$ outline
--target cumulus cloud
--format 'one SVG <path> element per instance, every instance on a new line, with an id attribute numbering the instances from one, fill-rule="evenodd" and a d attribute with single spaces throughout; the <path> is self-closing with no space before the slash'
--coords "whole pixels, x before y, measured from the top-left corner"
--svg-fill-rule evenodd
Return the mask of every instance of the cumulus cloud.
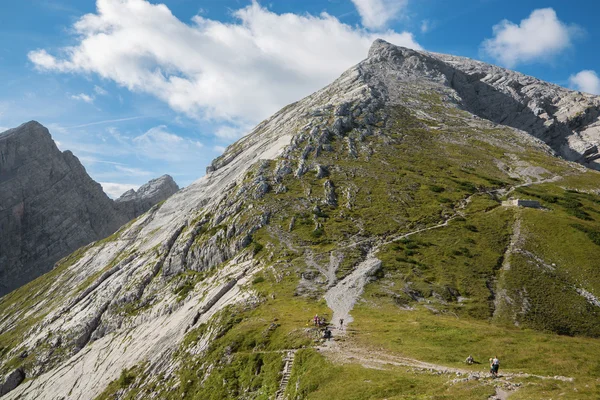
<path id="1" fill-rule="evenodd" d="M 132 184 L 128 184 L 108 182 L 100 182 L 101 185 L 105 193 L 110 197 L 114 199 L 120 197 L 122 194 L 131 189 L 136 190 L 140 187 L 140 185 Z"/>
<path id="2" fill-rule="evenodd" d="M 362 24 L 367 28 L 376 29 L 384 28 L 391 20 L 396 19 L 407 4 L 407 0 L 352 0 L 357 9 L 362 20 Z"/>
<path id="3" fill-rule="evenodd" d="M 97 0 L 97 12 L 81 17 L 74 25 L 77 43 L 52 55 L 42 48 L 29 53 L 29 59 L 39 70 L 99 75 L 133 91 L 149 93 L 168 103 L 172 109 L 194 118 L 206 118 L 229 121 L 235 124 L 259 122 L 285 105 L 311 93 L 329 83 L 345 70 L 365 57 L 372 42 L 378 37 L 402 46 L 421 48 L 410 33 L 389 31 L 377 34 L 341 23 L 337 18 L 325 13 L 318 15 L 275 14 L 256 2 L 233 12 L 234 22 L 226 23 L 195 15 L 190 25 L 180 21 L 164 4 L 153 4 L 145 0 Z M 405 2 L 389 1 L 366 2 L 356 0 L 373 27 L 377 20 L 378 4 L 390 4 L 394 10 Z"/>
<path id="4" fill-rule="evenodd" d="M 72 99 L 81 101 L 85 102 L 89 104 L 93 104 L 94 100 L 94 97 L 83 93 L 75 95 L 71 95 L 71 96 Z"/>
<path id="5" fill-rule="evenodd" d="M 576 74 L 570 76 L 569 81 L 571 87 L 577 90 L 591 94 L 600 95 L 600 79 L 595 71 L 591 70 L 583 70 Z"/>
<path id="6" fill-rule="evenodd" d="M 528 18 L 522 20 L 519 25 L 507 20 L 502 21 L 493 27 L 494 37 L 483 42 L 482 47 L 483 51 L 507 67 L 513 67 L 518 64 L 539 61 L 548 61 L 570 47 L 573 39 L 581 29 L 574 25 L 568 25 L 558 19 L 556 12 L 551 8 L 533 10 Z"/>

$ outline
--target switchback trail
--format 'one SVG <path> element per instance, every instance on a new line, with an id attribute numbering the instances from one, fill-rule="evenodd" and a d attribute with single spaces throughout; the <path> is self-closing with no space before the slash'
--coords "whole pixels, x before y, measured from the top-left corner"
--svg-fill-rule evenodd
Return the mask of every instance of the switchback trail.
<path id="1" fill-rule="evenodd" d="M 337 327 L 340 319 L 344 319 L 344 326 L 336 330 L 335 338 L 342 338 L 342 343 L 337 340 L 327 341 L 317 349 L 325 354 L 332 361 L 340 363 L 359 363 L 367 368 L 382 369 L 400 366 L 437 374 L 452 374 L 456 376 L 455 382 L 474 380 L 481 380 L 496 387 L 496 394 L 489 398 L 505 400 L 521 385 L 510 381 L 515 378 L 535 378 L 545 380 L 573 381 L 573 378 L 560 376 L 543 376 L 524 373 L 504 373 L 499 378 L 492 380 L 487 372 L 481 372 L 429 363 L 410 358 L 392 355 L 379 351 L 367 350 L 356 346 L 346 335 L 346 326 L 354 320 L 350 313 L 363 292 L 364 288 L 369 279 L 381 266 L 381 262 L 376 256 L 376 252 L 384 246 L 420 233 L 446 227 L 452 220 L 465 215 L 463 211 L 471 201 L 474 194 L 462 200 L 455 209 L 455 213 L 436 225 L 419 229 L 387 238 L 371 248 L 366 257 L 350 274 L 332 286 L 329 275 L 330 286 L 324 296 L 328 306 L 333 312 L 332 321 L 333 326 Z M 506 195 L 518 188 L 533 185 L 557 181 L 561 177 L 554 177 L 490 192 Z M 520 233 L 520 220 L 518 216 L 512 241 L 517 241 Z M 345 247 L 354 247 L 358 245 L 372 242 L 367 239 Z M 511 243 L 510 249 L 513 250 L 517 243 Z"/>

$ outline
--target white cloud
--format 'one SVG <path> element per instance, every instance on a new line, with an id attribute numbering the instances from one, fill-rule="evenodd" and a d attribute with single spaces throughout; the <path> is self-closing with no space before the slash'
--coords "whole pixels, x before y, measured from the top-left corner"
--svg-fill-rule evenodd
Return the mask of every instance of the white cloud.
<path id="1" fill-rule="evenodd" d="M 243 124 L 239 126 L 235 126 L 223 125 L 217 128 L 215 132 L 216 136 L 223 139 L 228 139 L 235 140 L 240 138 L 251 131 L 252 126 Z"/>
<path id="2" fill-rule="evenodd" d="M 375 29 L 384 28 L 391 20 L 396 19 L 407 4 L 407 0 L 352 0 L 358 11 L 361 17 L 363 25 L 368 28 Z"/>
<path id="3" fill-rule="evenodd" d="M 218 145 L 213 147 L 213 150 L 218 153 L 224 153 L 226 149 L 226 147 L 222 146 L 218 146 Z"/>
<path id="4" fill-rule="evenodd" d="M 528 63 L 538 61 L 548 61 L 570 47 L 573 39 L 581 30 L 576 26 L 566 24 L 559 20 L 555 11 L 551 8 L 533 10 L 528 19 L 524 19 L 517 25 L 505 19 L 493 27 L 494 37 L 484 41 L 482 45 L 483 51 L 507 67 L 513 67 L 520 63 Z"/>
<path id="5" fill-rule="evenodd" d="M 120 172 L 124 175 L 134 177 L 148 177 L 153 175 L 153 172 L 144 170 L 139 168 L 122 166 L 123 165 L 115 165 L 115 169 Z"/>
<path id="6" fill-rule="evenodd" d="M 420 29 L 422 33 L 428 33 L 433 28 L 433 24 L 428 20 L 423 20 L 421 24 L 421 25 Z"/>
<path id="7" fill-rule="evenodd" d="M 210 118 L 229 121 L 234 124 L 253 124 L 267 117 L 285 105 L 305 96 L 326 85 L 355 63 L 365 58 L 371 43 L 379 37 L 396 44 L 413 48 L 421 48 L 410 33 L 389 31 L 377 34 L 341 23 L 337 18 L 325 13 L 318 16 L 274 13 L 255 2 L 234 12 L 235 22 L 226 23 L 196 16 L 191 24 L 184 23 L 175 17 L 165 5 L 151 3 L 145 0 L 97 0 L 97 13 L 84 15 L 73 25 L 78 40 L 77 45 L 63 49 L 55 56 L 42 49 L 30 52 L 29 59 L 41 70 L 87 74 L 91 73 L 112 81 L 133 91 L 149 93 L 168 103 L 172 109 L 194 118 Z M 361 0 L 362 11 L 377 10 Z M 402 2 L 394 2 L 393 10 Z M 370 18 L 376 18 L 373 11 Z"/>
<path id="8" fill-rule="evenodd" d="M 85 102 L 89 104 L 93 104 L 94 100 L 94 97 L 83 93 L 75 95 L 71 95 L 71 98 L 77 100 Z"/>
<path id="9" fill-rule="evenodd" d="M 0 133 L 4 132 L 10 129 L 10 128 L 0 126 Z"/>
<path id="10" fill-rule="evenodd" d="M 600 79 L 595 71 L 591 70 L 583 70 L 576 74 L 569 77 L 570 86 L 579 91 L 580 91 L 597 95 L 600 95 Z"/>
<path id="11" fill-rule="evenodd" d="M 108 95 L 108 92 L 103 88 L 97 85 L 95 85 L 94 88 L 94 90 L 97 95 L 104 96 Z"/>
<path id="12" fill-rule="evenodd" d="M 132 139 L 135 150 L 138 155 L 152 159 L 161 160 L 171 162 L 185 162 L 198 157 L 199 150 L 204 146 L 200 142 L 179 136 L 168 131 L 166 126 L 159 126 L 150 129 L 145 133 Z"/>
<path id="13" fill-rule="evenodd" d="M 131 189 L 137 190 L 141 185 L 130 184 L 126 184 L 109 182 L 100 182 L 101 185 L 105 193 L 110 197 L 114 199 L 120 197 L 122 194 Z"/>
<path id="14" fill-rule="evenodd" d="M 99 159 L 95 157 L 91 156 L 78 156 L 79 160 L 83 163 L 89 165 L 99 164 L 118 165 L 123 166 L 124 164 L 122 163 L 111 161 Z"/>
<path id="15" fill-rule="evenodd" d="M 129 121 L 134 120 L 148 118 L 150 118 L 146 116 L 137 116 L 133 117 L 130 117 L 117 119 L 105 120 L 82 124 L 75 126 L 69 127 L 72 128 L 80 128 L 92 126 L 97 125 L 112 123 Z"/>

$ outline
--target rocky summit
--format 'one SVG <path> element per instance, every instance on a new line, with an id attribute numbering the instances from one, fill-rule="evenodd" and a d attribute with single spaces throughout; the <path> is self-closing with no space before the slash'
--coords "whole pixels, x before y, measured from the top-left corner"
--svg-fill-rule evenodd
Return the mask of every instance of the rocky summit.
<path id="1" fill-rule="evenodd" d="M 109 236 L 125 223 L 143 213 L 178 190 L 177 186 L 170 176 L 164 176 L 141 187 L 139 191 L 114 202 L 106 196 L 99 184 L 91 179 L 77 158 L 70 151 L 60 152 L 47 129 L 37 122 L 33 121 L 0 134 L 0 295 L 3 295 L 52 269 L 56 261 L 90 242 Z"/>
<path id="2" fill-rule="evenodd" d="M 91 244 L 62 259 L 53 270 L 0 300 L 0 349 L 3 399 L 380 399 L 389 398 L 488 399 L 595 399 L 600 395 L 597 379 L 600 349 L 600 176 L 597 158 L 599 97 L 574 92 L 507 70 L 468 59 L 405 49 L 377 40 L 366 58 L 324 89 L 282 109 L 228 149 L 208 167 L 206 175 L 120 229 L 109 238 Z M 499 377 L 490 377 L 488 359 L 501 359 Z"/>
<path id="3" fill-rule="evenodd" d="M 126 192 L 115 201 L 117 209 L 123 214 L 127 216 L 128 220 L 133 219 L 147 211 L 153 206 L 165 200 L 180 189 L 171 176 L 165 175 L 160 177 L 152 180 L 141 186 L 137 191 L 132 189 Z"/>

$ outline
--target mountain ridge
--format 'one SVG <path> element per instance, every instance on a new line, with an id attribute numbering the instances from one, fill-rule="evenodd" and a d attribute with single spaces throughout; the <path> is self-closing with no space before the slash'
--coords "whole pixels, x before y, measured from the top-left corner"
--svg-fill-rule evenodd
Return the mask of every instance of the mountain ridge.
<path id="1" fill-rule="evenodd" d="M 118 204 L 109 199 L 103 191 L 101 185 L 91 179 L 77 157 L 70 151 L 60 152 L 47 129 L 34 120 L 0 134 L 0 204 L 2 204 L 0 244 L 0 296 L 5 294 L 50 270 L 55 262 L 83 245 L 110 235 L 129 220 L 148 210 L 152 205 L 164 200 L 179 188 L 169 177 L 155 183 L 154 191 Z"/>
<path id="2" fill-rule="evenodd" d="M 0 300 L 1 372 L 8 378 L 13 370 L 30 379 L 7 394 L 5 398 L 148 398 L 268 398 L 276 395 L 291 398 L 324 398 L 354 396 L 440 395 L 449 398 L 490 397 L 496 387 L 472 366 L 452 370 L 468 353 L 485 360 L 487 352 L 500 351 L 513 383 L 506 388 L 528 398 L 594 396 L 593 375 L 600 309 L 592 300 L 600 291 L 600 277 L 594 267 L 597 254 L 599 172 L 554 156 L 556 143 L 568 143 L 573 132 L 558 129 L 559 141 L 531 121 L 525 109 L 523 126 L 533 126 L 540 138 L 510 126 L 504 126 L 469 112 L 460 94 L 440 70 L 452 70 L 409 50 L 376 41 L 368 59 L 349 69 L 331 85 L 279 111 L 215 159 L 204 176 L 143 215 L 106 240 L 94 243 L 62 260 L 51 274 Z M 412 359 L 409 371 L 391 366 L 375 369 L 336 362 L 336 346 L 322 353 L 316 343 L 320 331 L 306 323 L 314 315 L 343 315 L 350 326 L 338 331 L 338 321 L 331 321 L 337 337 L 356 354 L 377 350 Z M 524 209 L 501 206 L 508 196 L 537 199 L 542 209 Z M 436 365 L 435 374 L 416 368 L 414 359 Z M 482 99 L 482 115 L 496 102 Z"/>

